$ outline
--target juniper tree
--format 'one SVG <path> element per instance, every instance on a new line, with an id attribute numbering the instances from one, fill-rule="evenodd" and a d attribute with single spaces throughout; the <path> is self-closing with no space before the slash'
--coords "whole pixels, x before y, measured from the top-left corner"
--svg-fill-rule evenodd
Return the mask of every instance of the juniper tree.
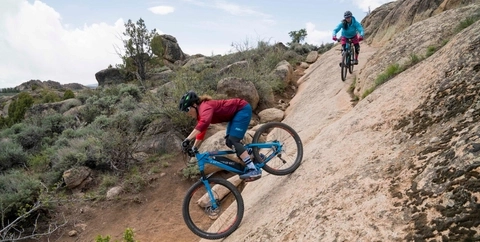
<path id="1" fill-rule="evenodd" d="M 134 66 L 138 75 L 138 77 L 142 84 L 142 86 L 146 78 L 147 68 L 147 64 L 152 58 L 153 54 L 151 46 L 151 42 L 153 38 L 157 35 L 156 29 L 154 29 L 149 32 L 144 21 L 141 17 L 135 24 L 129 19 L 125 25 L 126 31 L 122 34 L 129 39 L 122 40 L 125 48 L 125 56 L 122 57 L 125 67 L 128 67 L 128 63 L 131 62 Z"/>
<path id="2" fill-rule="evenodd" d="M 307 35 L 307 33 L 306 29 L 301 29 L 297 31 L 291 31 L 290 30 L 289 35 L 292 39 L 292 42 L 288 44 L 292 45 L 290 44 L 300 43 L 304 40 Z"/>

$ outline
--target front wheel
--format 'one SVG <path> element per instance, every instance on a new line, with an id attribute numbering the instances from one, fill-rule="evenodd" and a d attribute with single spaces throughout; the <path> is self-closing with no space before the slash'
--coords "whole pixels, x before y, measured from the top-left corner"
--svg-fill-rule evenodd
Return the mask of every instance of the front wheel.
<path id="1" fill-rule="evenodd" d="M 348 65 L 349 65 L 348 60 L 348 55 L 346 51 L 344 51 L 342 55 L 341 71 L 341 75 L 342 81 L 344 81 L 346 80 Z"/>
<path id="2" fill-rule="evenodd" d="M 270 159 L 266 161 L 263 169 L 269 173 L 275 175 L 286 175 L 295 171 L 300 165 L 303 158 L 303 145 L 299 136 L 293 128 L 284 123 L 276 122 L 270 122 L 263 125 L 255 132 L 252 143 L 262 143 L 275 141 L 279 141 L 281 144 L 281 152 L 276 151 L 274 146 L 267 148 L 261 148 L 253 147 L 253 153 L 256 160 L 262 160 L 264 157 L 268 159 L 272 153 L 278 153 Z"/>
<path id="3" fill-rule="evenodd" d="M 240 191 L 231 183 L 225 179 L 217 178 L 208 178 L 208 183 L 211 188 L 211 194 L 213 194 L 213 203 L 205 186 L 202 181 L 196 183 L 188 190 L 183 202 L 182 211 L 184 220 L 188 228 L 194 233 L 202 238 L 213 240 L 226 237 L 233 233 L 239 226 L 243 217 L 244 211 L 244 203 Z"/>
<path id="4" fill-rule="evenodd" d="M 350 64 L 348 69 L 350 74 L 354 73 L 353 72 L 354 66 L 353 61 L 354 57 L 353 48 L 350 52 L 350 54 L 348 58 L 350 59 L 349 62 Z"/>

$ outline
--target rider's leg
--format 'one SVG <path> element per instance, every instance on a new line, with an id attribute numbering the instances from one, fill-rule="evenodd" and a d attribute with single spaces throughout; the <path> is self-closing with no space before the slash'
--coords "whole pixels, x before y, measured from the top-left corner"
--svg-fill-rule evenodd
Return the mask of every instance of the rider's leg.
<path id="1" fill-rule="evenodd" d="M 340 43 L 341 41 L 342 49 L 342 55 L 344 50 L 345 52 L 346 42 L 346 38 L 343 36 L 341 36 Z M 340 67 L 342 67 L 342 60 L 339 64 Z M 342 57 L 343 59 L 343 56 Z"/>
<path id="2" fill-rule="evenodd" d="M 359 43 L 355 44 L 354 43 L 355 49 L 355 60 L 358 60 L 359 53 L 360 51 L 360 47 Z"/>
<path id="3" fill-rule="evenodd" d="M 231 121 L 227 124 L 227 128 L 226 132 L 227 138 L 226 142 L 227 146 L 235 150 L 236 154 L 244 161 L 247 166 L 251 161 L 250 156 L 246 150 L 241 142 L 248 128 L 252 115 L 252 109 L 250 104 L 248 104 L 237 112 Z M 252 163 L 249 167 L 255 169 Z"/>
<path id="4" fill-rule="evenodd" d="M 252 111 L 250 104 L 248 104 L 237 112 L 234 117 L 227 126 L 227 143 L 230 147 L 235 148 L 237 155 L 243 160 L 245 164 L 249 169 L 247 173 L 240 175 L 240 179 L 244 179 L 247 181 L 252 181 L 261 178 L 261 170 L 257 170 L 247 150 L 246 150 L 241 142 L 241 140 L 244 136 L 248 128 L 250 121 L 251 121 Z"/>
<path id="5" fill-rule="evenodd" d="M 358 35 L 354 37 L 352 41 L 354 45 L 355 49 L 354 64 L 358 64 L 358 58 L 360 50 L 359 39 L 358 40 Z"/>

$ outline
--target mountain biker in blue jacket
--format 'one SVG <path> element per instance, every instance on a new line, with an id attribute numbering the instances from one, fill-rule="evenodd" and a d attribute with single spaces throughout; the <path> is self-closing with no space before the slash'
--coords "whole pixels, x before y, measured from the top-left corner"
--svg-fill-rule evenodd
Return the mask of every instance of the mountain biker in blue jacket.
<path id="1" fill-rule="evenodd" d="M 342 29 L 341 35 L 341 39 L 342 49 L 345 49 L 346 39 L 351 39 L 355 47 L 355 55 L 354 59 L 353 64 L 358 65 L 358 57 L 360 49 L 359 41 L 363 40 L 364 36 L 364 31 L 361 23 L 357 22 L 355 18 L 349 10 L 344 13 L 344 18 L 341 22 L 333 31 L 333 35 L 332 40 L 337 41 L 336 34 Z"/>

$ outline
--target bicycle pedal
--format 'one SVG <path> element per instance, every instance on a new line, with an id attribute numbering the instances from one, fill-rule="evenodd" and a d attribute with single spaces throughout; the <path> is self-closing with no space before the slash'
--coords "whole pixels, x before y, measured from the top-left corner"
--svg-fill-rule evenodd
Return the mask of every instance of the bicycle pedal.
<path id="1" fill-rule="evenodd" d="M 257 176 L 259 177 L 255 177 L 244 179 L 245 182 L 250 182 L 255 181 L 261 178 L 261 176 Z"/>

